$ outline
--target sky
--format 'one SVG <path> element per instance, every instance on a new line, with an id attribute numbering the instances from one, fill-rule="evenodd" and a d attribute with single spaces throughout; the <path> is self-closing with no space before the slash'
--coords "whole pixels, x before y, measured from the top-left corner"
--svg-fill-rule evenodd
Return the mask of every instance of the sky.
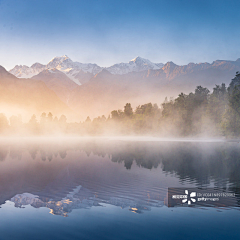
<path id="1" fill-rule="evenodd" d="M 235 60 L 240 57 L 240 16 L 239 12 L 240 6 L 240 1 L 230 0 L 151 0 L 142 1 L 138 0 L 62 0 L 0 0 L 0 64 L 8 70 L 19 64 L 29 66 L 36 62 L 46 64 L 55 56 L 67 55 L 74 61 L 85 63 L 90 62 L 105 67 L 121 62 L 127 62 L 138 56 L 148 59 L 156 63 L 164 63 L 171 61 L 181 66 L 188 63 L 211 62 L 215 60 Z"/>

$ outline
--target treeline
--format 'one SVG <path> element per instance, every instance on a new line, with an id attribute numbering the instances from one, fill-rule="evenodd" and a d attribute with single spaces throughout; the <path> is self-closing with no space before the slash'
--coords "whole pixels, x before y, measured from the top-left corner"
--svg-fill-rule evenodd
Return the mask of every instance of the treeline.
<path id="1" fill-rule="evenodd" d="M 62 134 L 82 136 L 87 135 L 141 135 L 164 136 L 217 136 L 236 137 L 240 135 L 240 74 L 238 71 L 235 77 L 227 88 L 224 84 L 214 86 L 212 93 L 206 88 L 200 86 L 196 87 L 194 93 L 186 94 L 181 93 L 176 99 L 167 99 L 160 105 L 149 103 L 138 106 L 134 111 L 130 103 L 127 103 L 122 110 L 113 110 L 108 117 L 100 116 L 91 120 L 89 117 L 83 122 L 68 123 L 65 114 L 58 118 L 51 113 L 42 113 L 38 122 L 36 115 L 33 115 L 28 123 L 23 123 L 20 116 L 12 116 L 8 119 L 4 114 L 0 113 L 0 133 L 3 135 L 43 135 Z"/>
<path id="2" fill-rule="evenodd" d="M 227 89 L 224 83 L 221 86 L 217 85 L 214 87 L 212 93 L 206 88 L 199 86 L 195 90 L 195 92 L 187 95 L 182 93 L 173 101 L 167 101 L 161 105 L 163 106 L 162 114 L 162 118 L 161 120 L 167 128 L 168 126 L 180 136 L 194 136 L 203 134 L 213 136 L 228 136 L 232 137 L 240 135 L 240 73 L 237 71 L 235 78 L 231 82 Z"/>

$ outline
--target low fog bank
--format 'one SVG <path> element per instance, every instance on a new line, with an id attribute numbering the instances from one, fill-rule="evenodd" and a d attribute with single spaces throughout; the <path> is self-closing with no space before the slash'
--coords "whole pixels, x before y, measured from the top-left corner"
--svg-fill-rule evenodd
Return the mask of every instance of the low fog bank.
<path id="1" fill-rule="evenodd" d="M 73 136 L 59 135 L 57 136 L 4 136 L 0 137 L 0 144 L 7 143 L 19 144 L 20 143 L 61 143 L 65 144 L 66 143 L 75 143 L 91 141 L 98 142 L 154 142 L 184 142 L 195 143 L 193 142 L 200 143 L 219 143 L 228 141 L 232 141 L 222 137 L 210 138 L 204 138 L 200 137 L 192 138 L 185 137 L 179 138 L 158 137 L 144 136 Z M 238 142 L 237 140 L 233 140 L 234 142 Z"/>
<path id="2" fill-rule="evenodd" d="M 21 137 L 41 136 L 62 137 L 91 137 L 95 136 L 116 137 L 124 137 L 128 136 L 137 139 L 143 137 L 153 137 L 159 141 L 162 137 L 166 142 L 169 139 L 180 139 L 185 138 L 187 142 L 196 139 L 213 139 L 236 138 L 240 137 L 240 73 L 237 73 L 235 78 L 234 78 L 227 89 L 225 84 L 220 85 L 216 85 L 211 93 L 207 88 L 197 86 L 194 92 L 187 95 L 182 93 L 175 99 L 166 99 L 159 107 L 157 104 L 147 103 L 139 106 L 133 109 L 131 103 L 128 103 L 121 109 L 111 111 L 108 117 L 104 115 L 91 119 L 88 116 L 84 122 L 68 122 L 67 116 L 63 114 L 59 117 L 53 115 L 50 111 L 48 114 L 44 112 L 39 116 L 34 115 L 26 122 L 23 121 L 21 115 L 14 115 L 8 118 L 2 113 L 0 113 L 0 137 L 16 136 Z"/>
<path id="3" fill-rule="evenodd" d="M 123 140 L 127 139 L 137 141 L 172 141 L 173 139 L 178 140 L 210 139 L 222 139 L 226 137 L 219 132 L 214 125 L 209 123 L 196 124 L 197 130 L 185 133 L 173 123 L 163 117 L 163 110 L 156 105 L 153 106 L 151 103 L 140 106 L 143 107 L 150 108 L 152 115 L 139 114 L 132 111 L 131 104 L 128 103 L 125 107 L 125 111 L 117 110 L 112 111 L 111 115 L 108 119 L 104 116 L 96 118 L 92 120 L 88 117 L 84 122 L 67 122 L 67 118 L 64 114 L 60 118 L 54 117 L 50 112 L 47 116 L 44 112 L 38 120 L 34 114 L 27 124 L 23 122 L 20 115 L 16 116 L 12 116 L 8 119 L 4 114 L 0 114 L 0 138 L 32 138 L 53 139 L 70 138 L 74 139 L 83 138 L 106 138 Z M 131 112 L 131 116 L 126 115 L 130 108 Z"/>

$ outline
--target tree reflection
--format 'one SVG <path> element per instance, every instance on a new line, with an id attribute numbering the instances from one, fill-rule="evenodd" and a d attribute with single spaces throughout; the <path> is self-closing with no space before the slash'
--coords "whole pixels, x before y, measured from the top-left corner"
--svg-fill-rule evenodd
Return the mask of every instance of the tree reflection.
<path id="1" fill-rule="evenodd" d="M 8 147 L 6 146 L 0 146 L 0 161 L 4 161 L 6 158 L 8 154 Z"/>
<path id="2" fill-rule="evenodd" d="M 123 142 L 117 141 L 113 142 L 107 141 L 87 141 L 66 144 L 28 144 L 24 146 L 6 145 L 0 146 L 0 161 L 4 161 L 9 154 L 9 158 L 16 158 L 20 159 L 23 155 L 23 151 L 27 150 L 33 160 L 39 156 L 43 162 L 47 160 L 50 162 L 59 157 L 64 160 L 68 155 L 68 151 L 73 151 L 84 152 L 88 156 L 96 156 L 104 158 L 110 158 L 112 162 L 122 164 L 128 171 L 136 166 L 147 169 L 151 169 L 161 167 L 162 171 L 168 174 L 173 174 L 183 183 L 193 183 L 200 187 L 205 187 L 213 183 L 216 188 L 230 188 L 239 194 L 240 182 L 240 149 L 237 143 L 204 143 L 174 142 L 170 143 L 158 142 Z"/>

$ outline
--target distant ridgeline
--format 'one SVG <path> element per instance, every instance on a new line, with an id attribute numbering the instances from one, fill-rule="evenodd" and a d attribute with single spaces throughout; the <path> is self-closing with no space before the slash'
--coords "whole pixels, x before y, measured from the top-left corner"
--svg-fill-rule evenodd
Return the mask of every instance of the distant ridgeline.
<path id="1" fill-rule="evenodd" d="M 68 123 L 66 115 L 62 115 L 59 119 L 50 112 L 48 114 L 44 113 L 40 116 L 40 122 L 34 114 L 28 123 L 23 123 L 20 116 L 12 116 L 8 119 L 2 112 L 0 115 L 0 132 L 2 136 L 11 135 L 18 135 L 22 136 L 33 135 L 55 135 L 53 134 L 82 136 L 87 135 L 137 135 L 168 136 L 174 137 L 179 136 L 227 136 L 232 137 L 240 135 L 240 74 L 239 71 L 226 89 L 225 84 L 214 86 L 212 93 L 206 88 L 199 86 L 196 87 L 195 92 L 187 95 L 182 93 L 175 99 L 165 100 L 159 108 L 157 104 L 148 103 L 140 106 L 133 110 L 130 103 L 126 103 L 123 110 L 113 110 L 107 118 L 103 115 L 91 120 L 89 117 L 83 122 Z"/>

